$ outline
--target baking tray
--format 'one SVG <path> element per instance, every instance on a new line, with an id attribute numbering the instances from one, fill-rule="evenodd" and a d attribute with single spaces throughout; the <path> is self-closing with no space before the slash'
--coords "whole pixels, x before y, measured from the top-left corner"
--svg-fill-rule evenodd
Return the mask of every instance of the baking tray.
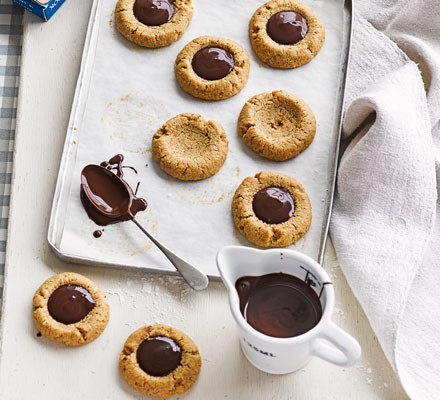
<path id="1" fill-rule="evenodd" d="M 71 189 L 71 183 L 68 178 L 71 171 L 76 162 L 78 143 L 84 114 L 87 104 L 91 79 L 95 58 L 95 51 L 98 43 L 100 19 L 104 0 L 94 0 L 92 7 L 79 75 L 74 98 L 58 175 L 52 207 L 48 232 L 48 241 L 50 247 L 58 257 L 67 262 L 108 267 L 124 268 L 171 274 L 177 273 L 170 267 L 164 268 L 149 265 L 145 266 L 133 265 L 115 260 L 111 262 L 104 262 L 98 258 L 87 257 L 77 253 L 73 254 L 59 249 L 67 219 L 69 194 Z M 334 106 L 334 115 L 332 130 L 332 144 L 328 150 L 330 154 L 328 168 L 328 179 L 325 199 L 323 199 L 323 207 L 325 211 L 321 223 L 321 229 L 319 249 L 313 256 L 318 262 L 322 263 L 327 239 L 336 179 L 339 147 L 342 128 L 343 108 L 349 60 L 353 21 L 353 5 L 351 0 L 345 0 L 344 8 L 341 57 L 338 84 Z M 208 274 L 211 278 L 217 279 L 219 275 L 211 270 Z M 184 38 L 180 40 L 180 49 L 190 40 Z M 263 2 L 255 2 L 256 10 Z M 313 0 L 309 2 L 313 8 Z M 95 162 L 103 161 L 96 158 Z"/>

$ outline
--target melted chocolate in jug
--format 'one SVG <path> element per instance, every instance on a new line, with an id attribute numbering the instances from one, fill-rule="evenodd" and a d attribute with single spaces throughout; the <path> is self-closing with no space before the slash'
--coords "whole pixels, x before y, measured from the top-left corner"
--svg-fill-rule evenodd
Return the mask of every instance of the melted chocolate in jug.
<path id="1" fill-rule="evenodd" d="M 247 276 L 238 279 L 235 286 L 240 300 L 240 310 L 247 322 L 258 331 L 269 336 L 283 338 L 298 336 L 310 330 L 317 325 L 322 316 L 322 307 L 318 296 L 308 284 L 295 276 L 283 273 L 274 273 L 255 277 Z"/>

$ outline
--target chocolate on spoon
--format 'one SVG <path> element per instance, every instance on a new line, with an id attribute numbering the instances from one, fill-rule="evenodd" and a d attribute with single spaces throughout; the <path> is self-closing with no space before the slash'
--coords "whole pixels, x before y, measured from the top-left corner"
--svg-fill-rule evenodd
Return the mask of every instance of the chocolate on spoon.
<path id="1" fill-rule="evenodd" d="M 83 170 L 81 174 L 81 201 L 87 213 L 92 220 L 99 225 L 103 226 L 129 220 L 133 218 L 138 212 L 146 209 L 148 203 L 143 199 L 135 196 L 130 186 L 122 179 L 108 169 L 98 165 L 87 165 Z"/>
<path id="2" fill-rule="evenodd" d="M 144 199 L 136 197 L 136 193 L 132 189 L 128 183 L 123 179 L 123 168 L 122 163 L 124 159 L 123 155 L 119 154 L 111 158 L 108 162 L 104 162 L 99 165 L 89 164 L 82 170 L 81 177 L 81 190 L 80 195 L 82 203 L 89 217 L 97 224 L 103 226 L 111 224 L 130 220 L 134 222 L 149 239 L 159 248 L 189 285 L 195 290 L 202 290 L 206 288 L 208 284 L 208 279 L 206 275 L 176 255 L 153 237 L 134 219 L 137 213 L 146 209 L 147 203 Z M 116 170 L 116 174 L 111 171 Z"/>

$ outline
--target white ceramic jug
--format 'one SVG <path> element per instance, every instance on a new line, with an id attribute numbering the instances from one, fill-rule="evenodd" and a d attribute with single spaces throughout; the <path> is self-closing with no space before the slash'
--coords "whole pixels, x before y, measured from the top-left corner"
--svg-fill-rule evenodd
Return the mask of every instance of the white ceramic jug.
<path id="1" fill-rule="evenodd" d="M 217 265 L 223 281 L 229 292 L 229 301 L 232 314 L 239 328 L 241 345 L 243 352 L 250 363 L 260 370 L 273 374 L 283 374 L 292 372 L 301 368 L 315 355 L 329 362 L 342 366 L 347 366 L 355 363 L 361 357 L 361 349 L 358 343 L 354 338 L 337 326 L 330 320 L 334 305 L 334 292 L 333 285 L 324 269 L 313 259 L 296 251 L 285 249 L 258 250 L 253 248 L 237 246 L 228 246 L 219 251 L 217 258 Z M 296 337 L 286 338 L 271 337 L 261 333 L 248 324 L 240 311 L 238 293 L 235 287 L 236 280 L 244 276 L 257 276 L 280 272 L 293 275 L 305 281 L 313 288 L 320 299 L 323 312 L 321 319 L 317 325 L 307 332 Z"/>

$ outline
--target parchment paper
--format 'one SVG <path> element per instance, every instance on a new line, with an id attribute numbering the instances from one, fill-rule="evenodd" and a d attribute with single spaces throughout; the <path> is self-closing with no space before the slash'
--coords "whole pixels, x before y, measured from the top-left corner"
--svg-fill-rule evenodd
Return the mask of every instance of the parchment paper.
<path id="1" fill-rule="evenodd" d="M 248 36 L 248 23 L 254 12 L 265 1 L 247 0 L 193 0 L 194 16 L 183 38 L 168 47 L 157 50 L 143 49 L 129 42 L 115 30 L 113 12 L 116 0 L 102 0 L 99 24 L 99 35 L 85 112 L 75 142 L 77 153 L 75 165 L 66 178 L 70 187 L 67 214 L 59 250 L 72 256 L 88 257 L 101 262 L 169 271 L 175 270 L 168 261 L 130 221 L 105 227 L 101 238 L 95 239 L 92 234 L 98 228 L 87 216 L 81 204 L 79 194 L 81 169 L 86 165 L 103 161 L 118 153 L 124 154 L 127 164 L 138 168 L 138 176 L 126 168 L 125 179 L 134 186 L 140 180 L 139 196 L 148 200 L 148 209 L 136 217 L 148 230 L 171 249 L 210 275 L 218 275 L 214 257 L 221 247 L 232 244 L 251 245 L 234 227 L 231 212 L 231 200 L 234 192 L 243 179 L 265 169 L 285 173 L 294 177 L 302 183 L 308 193 L 312 204 L 313 220 L 307 235 L 292 248 L 316 258 L 318 254 L 329 178 L 329 161 L 332 155 L 334 140 L 335 107 L 338 99 L 338 85 L 340 77 L 343 24 L 343 0 L 306 1 L 320 16 L 326 28 L 326 40 L 320 53 L 308 64 L 295 70 L 277 70 L 264 65 L 253 52 Z M 311 146 L 294 159 L 282 162 L 274 162 L 258 156 L 242 142 L 237 132 L 237 119 L 246 100 L 256 94 L 283 88 L 301 97 L 311 106 L 317 120 L 317 134 Z M 181 182 L 167 175 L 153 159 L 151 152 L 151 139 L 156 130 L 171 117 L 184 112 L 200 113 L 207 119 L 218 121 L 225 129 L 229 142 L 229 153 L 223 168 L 213 177 L 197 182 Z M 182 91 L 175 80 L 173 66 L 178 52 L 191 40 L 202 35 L 212 35 L 230 38 L 240 44 L 248 51 L 251 61 L 251 69 L 248 83 L 239 94 L 230 99 L 217 102 L 206 102 L 193 98 Z"/>

